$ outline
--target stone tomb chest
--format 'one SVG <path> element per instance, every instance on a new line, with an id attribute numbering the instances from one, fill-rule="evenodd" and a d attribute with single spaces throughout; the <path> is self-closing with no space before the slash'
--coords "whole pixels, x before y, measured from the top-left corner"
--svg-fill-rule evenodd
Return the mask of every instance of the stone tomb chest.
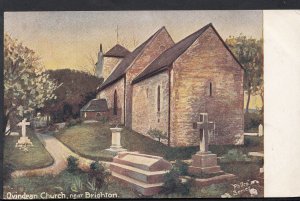
<path id="1" fill-rule="evenodd" d="M 110 164 L 110 168 L 113 177 L 121 181 L 127 185 L 131 187 L 140 193 L 148 196 L 156 194 L 161 191 L 163 184 L 163 180 L 164 176 L 171 168 L 171 164 L 165 160 L 161 157 L 143 154 L 136 152 L 120 152 L 117 156 L 113 158 L 113 162 Z"/>

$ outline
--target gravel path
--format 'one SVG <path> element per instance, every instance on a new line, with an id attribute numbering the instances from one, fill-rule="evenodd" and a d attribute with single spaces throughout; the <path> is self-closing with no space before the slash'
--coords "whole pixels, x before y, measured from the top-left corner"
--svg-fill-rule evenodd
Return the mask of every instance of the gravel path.
<path id="1" fill-rule="evenodd" d="M 54 159 L 54 163 L 50 166 L 42 168 L 35 169 L 29 170 L 19 170 L 15 171 L 12 173 L 12 177 L 17 178 L 15 177 L 34 176 L 52 175 L 56 175 L 58 174 L 62 171 L 67 168 L 67 158 L 71 155 L 79 159 L 79 163 L 78 167 L 84 171 L 88 171 L 90 164 L 94 161 L 80 156 L 73 152 L 62 143 L 56 138 L 53 136 L 45 134 L 37 133 L 36 134 L 39 139 L 44 145 L 47 150 L 53 158 Z M 107 162 L 102 162 L 106 167 L 110 164 Z"/>

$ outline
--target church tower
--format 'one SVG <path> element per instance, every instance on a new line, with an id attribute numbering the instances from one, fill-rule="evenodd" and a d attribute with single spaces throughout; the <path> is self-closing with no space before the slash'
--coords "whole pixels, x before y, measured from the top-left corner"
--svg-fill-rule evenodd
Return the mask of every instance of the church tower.
<path id="1" fill-rule="evenodd" d="M 96 67 L 96 76 L 99 78 L 103 78 L 103 73 L 102 75 L 103 71 L 102 73 L 103 69 L 103 62 L 104 58 L 103 60 L 104 56 L 103 55 L 102 44 L 100 44 L 100 48 L 98 54 L 98 60 L 96 64 L 95 63 Z"/>

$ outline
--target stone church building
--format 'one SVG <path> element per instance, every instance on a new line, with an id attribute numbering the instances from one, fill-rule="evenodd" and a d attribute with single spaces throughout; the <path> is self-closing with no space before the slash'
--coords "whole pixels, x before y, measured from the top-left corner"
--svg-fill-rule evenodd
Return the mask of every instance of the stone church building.
<path id="1" fill-rule="evenodd" d="M 164 26 L 131 52 L 118 44 L 103 55 L 103 70 L 102 75 L 105 81 L 98 88 L 97 99 L 106 99 L 111 121 L 121 124 L 141 134 L 145 135 L 151 129 L 155 128 L 165 133 L 169 146 L 190 146 L 199 145 L 200 135 L 196 125 L 200 118 L 200 113 L 208 113 L 209 121 L 213 121 L 215 125 L 213 132 L 209 134 L 209 144 L 243 144 L 244 121 L 243 107 L 244 103 L 243 82 L 243 68 L 226 45 L 211 23 L 176 43 L 175 43 Z"/>

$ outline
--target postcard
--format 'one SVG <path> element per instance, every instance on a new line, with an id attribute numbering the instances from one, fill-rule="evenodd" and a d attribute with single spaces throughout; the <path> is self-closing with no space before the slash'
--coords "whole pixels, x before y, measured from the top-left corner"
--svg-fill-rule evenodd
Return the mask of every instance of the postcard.
<path id="1" fill-rule="evenodd" d="M 4 19 L 4 150 L 3 199 L 93 199 L 116 198 L 209 198 L 264 197 L 264 69 L 263 10 L 153 10 L 149 11 L 94 11 L 4 12 Z"/>

